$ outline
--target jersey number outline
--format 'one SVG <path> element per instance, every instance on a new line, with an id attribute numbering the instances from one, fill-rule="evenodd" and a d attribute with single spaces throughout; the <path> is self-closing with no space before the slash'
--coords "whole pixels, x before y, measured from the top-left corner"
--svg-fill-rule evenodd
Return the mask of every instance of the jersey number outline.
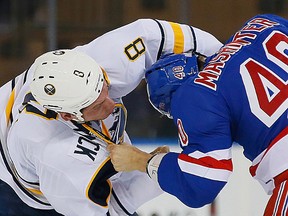
<path id="1" fill-rule="evenodd" d="M 145 53 L 146 49 L 145 45 L 144 44 L 143 39 L 139 37 L 127 46 L 125 47 L 124 51 L 129 60 L 133 61 L 135 60 L 143 54 Z"/>
<path id="2" fill-rule="evenodd" d="M 268 127 L 271 127 L 280 116 L 287 110 L 288 104 L 288 80 L 284 80 L 267 67 L 264 65 L 251 58 L 249 58 L 240 65 L 240 71 L 247 95 L 249 103 L 252 113 Z M 288 54 L 284 52 L 288 52 L 288 37 L 279 31 L 273 31 L 262 44 L 267 58 L 288 73 Z"/>

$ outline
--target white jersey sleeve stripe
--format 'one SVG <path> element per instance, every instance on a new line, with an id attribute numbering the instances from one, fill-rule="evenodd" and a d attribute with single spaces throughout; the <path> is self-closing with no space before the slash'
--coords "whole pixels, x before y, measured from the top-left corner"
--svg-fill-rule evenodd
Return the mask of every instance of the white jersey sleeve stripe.
<path id="1" fill-rule="evenodd" d="M 231 148 L 227 149 L 225 149 L 212 151 L 205 153 L 199 151 L 195 151 L 189 154 L 189 156 L 197 159 L 207 156 L 209 156 L 217 160 L 228 160 L 232 158 Z"/>
<path id="2" fill-rule="evenodd" d="M 196 152 L 195 154 L 196 158 L 189 155 L 184 154 L 180 154 L 178 160 L 179 166 L 182 171 L 188 173 L 196 175 L 200 177 L 207 178 L 212 180 L 227 181 L 230 174 L 232 173 L 233 167 L 231 158 L 219 160 L 216 159 L 200 152 Z"/>
<path id="3" fill-rule="evenodd" d="M 288 139 L 288 127 L 287 127 L 276 137 L 275 142 L 273 141 L 267 149 L 255 158 L 250 168 L 250 172 L 253 177 L 258 180 L 263 187 L 267 194 L 271 194 L 275 187 L 274 182 L 274 177 L 287 170 L 288 164 L 287 159 L 288 145 L 287 147 Z M 270 159 L 274 157 L 274 160 Z"/>
<path id="4" fill-rule="evenodd" d="M 181 170 L 186 173 L 213 180 L 218 181 L 227 182 L 229 177 L 230 176 L 232 172 L 228 170 L 211 168 L 205 167 L 200 165 L 187 162 L 180 159 L 178 159 L 178 163 Z"/>

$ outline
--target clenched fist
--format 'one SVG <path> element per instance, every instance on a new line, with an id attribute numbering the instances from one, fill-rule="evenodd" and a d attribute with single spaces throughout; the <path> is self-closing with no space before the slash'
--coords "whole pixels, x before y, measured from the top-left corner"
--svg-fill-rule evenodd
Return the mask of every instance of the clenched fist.
<path id="1" fill-rule="evenodd" d="M 165 153 L 169 152 L 169 148 L 166 146 L 159 147 L 149 154 L 137 148 L 136 147 L 126 143 L 124 143 L 117 145 L 113 144 L 109 144 L 107 148 L 107 149 L 110 153 L 111 160 L 114 167 L 116 171 L 129 171 L 138 170 L 144 172 L 146 172 L 146 165 L 148 161 L 154 154 L 159 153 Z"/>

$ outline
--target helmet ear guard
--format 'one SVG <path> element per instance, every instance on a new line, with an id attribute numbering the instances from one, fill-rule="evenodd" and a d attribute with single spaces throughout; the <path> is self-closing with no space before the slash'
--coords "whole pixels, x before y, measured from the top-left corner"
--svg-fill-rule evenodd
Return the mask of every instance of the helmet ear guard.
<path id="1" fill-rule="evenodd" d="M 81 52 L 73 50 L 56 50 L 44 54 L 37 58 L 34 63 L 35 65 L 35 69 L 33 79 L 30 88 L 32 94 L 39 104 L 45 108 L 58 112 L 66 112 L 75 115 L 77 120 L 82 122 L 84 121 L 81 110 L 92 104 L 99 96 L 102 90 L 104 79 L 103 73 L 101 67 L 89 56 Z"/>
<path id="2" fill-rule="evenodd" d="M 148 69 L 146 70 L 145 75 L 147 86 L 148 99 L 152 106 L 163 115 L 165 115 L 170 118 L 173 118 L 170 114 L 170 109 L 171 97 L 173 93 L 180 86 L 190 77 L 198 73 L 197 57 L 194 54 L 191 58 L 183 54 L 170 54 L 162 57 Z"/>

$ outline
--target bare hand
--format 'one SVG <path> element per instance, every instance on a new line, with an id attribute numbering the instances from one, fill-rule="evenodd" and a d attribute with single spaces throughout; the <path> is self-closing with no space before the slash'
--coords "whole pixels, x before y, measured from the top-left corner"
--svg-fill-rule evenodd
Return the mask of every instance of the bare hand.
<path id="1" fill-rule="evenodd" d="M 152 155 L 162 153 L 166 153 L 170 152 L 170 148 L 168 146 L 164 145 L 164 146 L 157 147 L 156 149 L 149 153 Z"/>
<path id="2" fill-rule="evenodd" d="M 117 144 L 119 145 L 113 144 L 109 144 L 107 148 L 107 149 L 110 153 L 111 161 L 116 171 L 129 171 L 138 170 L 144 172 L 146 172 L 146 167 L 147 161 L 153 156 L 150 154 L 142 151 L 134 146 L 131 145 L 126 143 L 122 143 L 124 144 Z"/>

